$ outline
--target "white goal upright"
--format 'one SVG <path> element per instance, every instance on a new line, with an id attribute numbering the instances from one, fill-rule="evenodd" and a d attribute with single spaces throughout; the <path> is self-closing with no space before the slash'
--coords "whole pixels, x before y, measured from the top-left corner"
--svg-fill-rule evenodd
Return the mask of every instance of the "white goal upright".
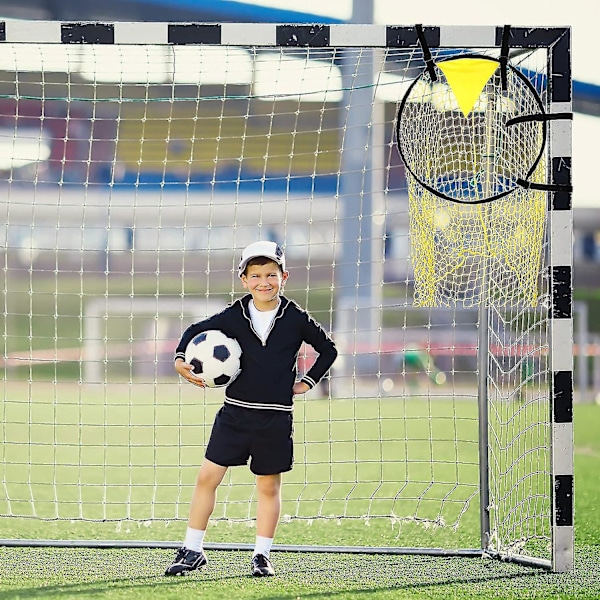
<path id="1" fill-rule="evenodd" d="M 145 534 L 161 545 L 180 538 L 197 470 L 222 392 L 201 392 L 174 376 L 172 353 L 186 325 L 220 309 L 241 293 L 235 269 L 243 246 L 260 238 L 283 244 L 291 274 L 285 293 L 307 308 L 333 334 L 341 354 L 326 380 L 295 404 L 296 464 L 285 478 L 281 547 L 308 550 L 291 542 L 305 527 L 314 527 L 315 549 L 488 556 L 566 571 L 573 566 L 573 458 L 571 134 L 570 29 L 555 28 L 222 23 L 80 23 L 7 21 L 0 23 L 0 209 L 3 237 L 2 386 L 0 470 L 0 518 L 5 524 L 22 523 L 22 538 L 1 540 L 6 544 L 139 544 Z M 213 524 L 253 524 L 253 481 L 247 469 L 232 469 L 219 493 Z M 84 523 L 96 540 L 56 538 L 57 526 Z M 307 347 L 297 359 L 300 373 L 315 359 Z"/>

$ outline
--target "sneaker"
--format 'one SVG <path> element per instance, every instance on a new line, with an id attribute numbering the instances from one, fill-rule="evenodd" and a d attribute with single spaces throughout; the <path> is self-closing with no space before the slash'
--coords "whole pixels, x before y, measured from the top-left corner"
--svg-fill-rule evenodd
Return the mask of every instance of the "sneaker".
<path id="1" fill-rule="evenodd" d="M 181 547 L 178 551 L 174 561 L 165 571 L 165 576 L 180 575 L 184 575 L 207 564 L 207 558 L 203 551 L 198 552 Z"/>
<path id="2" fill-rule="evenodd" d="M 252 559 L 251 567 L 252 569 L 252 575 L 257 577 L 268 576 L 272 576 L 275 574 L 274 569 L 271 563 L 267 557 L 262 554 L 256 554 Z"/>

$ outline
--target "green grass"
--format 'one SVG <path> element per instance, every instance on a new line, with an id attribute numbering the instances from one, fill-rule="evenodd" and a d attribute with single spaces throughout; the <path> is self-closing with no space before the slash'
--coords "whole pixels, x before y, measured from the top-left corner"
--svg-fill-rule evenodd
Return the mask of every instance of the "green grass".
<path id="1" fill-rule="evenodd" d="M 278 577 L 255 581 L 248 574 L 248 551 L 210 550 L 210 565 L 203 571 L 184 579 L 168 580 L 161 575 L 174 553 L 169 549 L 0 548 L 0 598 L 141 598 L 335 598 L 600 598 L 600 521 L 598 514 L 600 454 L 600 405 L 575 406 L 576 531 L 576 567 L 573 573 L 562 574 L 480 558 L 273 552 Z M 199 407 L 193 387 L 183 386 L 180 398 L 169 398 L 170 383 L 155 390 L 160 401 L 148 396 L 149 385 L 140 396 L 107 394 L 81 394 L 79 386 L 55 387 L 49 384 L 5 388 L 4 423 L 33 416 L 40 425 L 51 418 L 61 426 L 37 430 L 38 441 L 50 433 L 67 455 L 87 448 L 91 452 L 108 432 L 86 429 L 82 436 L 80 425 L 100 417 L 114 426 L 111 442 L 115 444 L 114 469 L 108 469 L 108 492 L 114 493 L 114 511 L 122 510 L 119 477 L 129 478 L 135 471 L 117 469 L 118 462 L 141 461 L 157 443 L 154 459 L 166 452 L 165 467 L 183 461 L 185 470 L 176 474 L 190 484 L 183 487 L 178 507 L 180 519 L 139 523 L 120 519 L 104 523 L 6 518 L 0 521 L 0 538 L 167 540 L 178 544 L 184 532 L 189 492 L 201 454 L 201 445 L 218 399 Z M 299 461 L 285 483 L 286 497 L 283 513 L 307 515 L 316 507 L 307 490 L 306 502 L 294 503 L 298 484 L 330 476 L 308 456 L 313 445 L 316 453 L 339 451 L 332 474 L 355 477 L 372 494 L 370 479 L 376 461 L 369 462 L 374 424 L 389 428 L 390 452 L 400 454 L 394 470 L 417 464 L 422 451 L 440 458 L 457 447 L 442 440 L 447 430 L 465 442 L 458 456 L 465 465 L 476 459 L 476 449 L 467 442 L 477 435 L 472 402 L 444 400 L 430 403 L 414 399 L 384 399 L 364 401 L 310 401 L 298 404 L 296 414 Z M 297 519 L 280 524 L 276 540 L 279 544 L 462 547 L 478 547 L 478 503 L 475 495 L 456 527 L 427 527 L 411 522 L 356 518 L 338 524 L 337 519 Z M 247 524 L 219 520 L 210 527 L 208 541 L 252 543 L 256 531 Z M 359 516 L 364 509 L 365 490 L 348 494 L 342 483 L 327 498 L 325 515 L 338 513 L 344 507 Z M 240 491 L 240 510 L 248 512 L 248 493 L 252 482 L 245 468 L 233 470 L 233 480 Z M 162 428 L 141 428 L 147 418 L 147 402 L 165 408 Z M 402 507 L 427 516 L 439 512 L 439 502 L 417 506 L 407 501 Z M 42 469 L 34 475 L 41 482 L 67 476 L 67 471 Z M 430 450 L 420 442 L 432 426 L 438 440 Z M 94 494 L 94 474 L 82 469 L 83 477 L 89 477 L 88 493 Z M 57 443 L 46 447 L 50 464 L 55 459 Z M 167 408 L 177 404 L 179 413 L 169 422 Z M 355 454 L 349 466 L 342 459 L 351 448 Z M 61 514 L 69 514 L 72 504 L 58 504 Z M 13 452 L 18 445 L 5 443 L 2 452 Z M 179 419 L 189 419 L 193 426 L 181 428 Z M 390 499 L 383 494 L 380 509 L 384 511 Z M 344 447 L 349 436 L 355 436 L 358 443 Z M 462 474 L 468 481 L 477 475 L 469 470 Z M 130 422 L 141 427 L 119 427 L 119 422 Z M 459 493 L 461 503 L 468 492 L 466 488 Z M 437 489 L 431 499 L 440 496 L 444 488 Z M 439 479 L 449 478 L 448 472 L 441 471 Z M 410 479 L 419 480 L 419 472 L 413 472 Z M 321 443 L 333 435 L 333 444 Z M 43 496 L 44 485 L 34 491 Z M 22 403 L 31 393 L 32 403 Z M 4 435 L 14 435 L 5 425 Z M 189 452 L 179 452 L 180 442 Z M 22 464 L 22 476 L 30 476 Z M 226 506 L 220 503 L 215 516 Z M 235 504 L 226 510 L 239 511 Z"/>
<path id="2" fill-rule="evenodd" d="M 189 495 L 216 410 L 223 400 L 220 391 L 205 396 L 195 388 L 169 380 L 161 384 L 83 385 L 76 383 L 6 382 L 1 470 L 8 499 L 0 502 L 0 513 L 33 516 L 32 495 L 35 500 L 35 516 L 47 519 L 78 519 L 81 509 L 86 519 L 120 522 L 130 518 L 142 521 L 172 521 L 175 514 L 186 516 Z M 297 403 L 295 415 L 296 466 L 284 479 L 284 512 L 306 524 L 317 514 L 326 517 L 344 515 L 362 524 L 368 514 L 372 528 L 380 527 L 375 518 L 392 514 L 450 526 L 477 514 L 475 491 L 478 482 L 476 408 L 473 401 L 462 398 L 428 401 L 409 397 L 360 400 L 335 400 L 313 399 Z M 247 469 L 232 469 L 222 487 L 215 519 L 240 520 L 252 515 L 253 478 Z M 451 527 L 439 529 L 451 536 L 458 535 Z M 398 534 L 391 532 L 389 544 Z"/>
<path id="3" fill-rule="evenodd" d="M 3 572 L 0 599 L 69 598 L 138 598 L 230 600 L 234 598 L 255 599 L 374 599 L 432 598 L 446 600 L 452 598 L 525 598 L 531 599 L 582 598 L 597 598 L 600 592 L 597 574 L 600 563 L 600 547 L 580 549 L 576 556 L 576 574 L 553 574 L 537 569 L 478 558 L 438 558 L 418 556 L 339 555 L 276 553 L 277 577 L 255 580 L 248 575 L 248 554 L 243 552 L 211 552 L 206 570 L 184 578 L 164 578 L 161 573 L 173 554 L 163 550 L 108 550 L 56 549 L 44 550 L 42 562 L 38 549 L 0 549 L 0 562 Z"/>

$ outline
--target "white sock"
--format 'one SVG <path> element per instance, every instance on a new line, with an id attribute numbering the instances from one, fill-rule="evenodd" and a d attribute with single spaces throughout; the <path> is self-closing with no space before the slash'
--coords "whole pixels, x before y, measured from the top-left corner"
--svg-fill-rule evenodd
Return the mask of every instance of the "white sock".
<path id="1" fill-rule="evenodd" d="M 183 543 L 183 546 L 188 549 L 197 552 L 203 551 L 203 541 L 205 533 L 205 530 L 201 530 L 195 529 L 188 527 L 186 533 L 185 539 Z"/>
<path id="2" fill-rule="evenodd" d="M 269 556 L 273 541 L 273 538 L 271 538 L 260 536 L 256 536 L 255 547 L 254 546 L 253 556 L 256 556 L 257 554 L 261 554 L 268 558 Z"/>

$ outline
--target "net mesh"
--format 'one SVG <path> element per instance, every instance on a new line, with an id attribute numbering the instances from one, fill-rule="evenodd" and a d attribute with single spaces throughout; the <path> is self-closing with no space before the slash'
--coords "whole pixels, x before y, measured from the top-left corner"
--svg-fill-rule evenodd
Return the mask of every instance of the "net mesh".
<path id="1" fill-rule="evenodd" d="M 399 102 L 425 64 L 419 48 L 373 49 L 222 48 L 98 45 L 7 44 L 0 60 L 0 139 L 12 148 L 4 164 L 3 225 L 2 401 L 0 432 L 0 518 L 33 522 L 22 534 L 58 538 L 45 524 L 64 525 L 69 538 L 78 520 L 84 536 L 180 538 L 162 522 L 186 522 L 192 489 L 222 394 L 217 389 L 204 394 L 177 378 L 171 363 L 176 342 L 188 324 L 220 310 L 241 292 L 236 267 L 242 247 L 260 238 L 283 243 L 291 274 L 285 290 L 333 334 L 341 354 L 329 379 L 295 404 L 295 466 L 283 485 L 285 524 L 336 527 L 313 534 L 315 542 L 420 547 L 475 547 L 480 541 L 478 503 L 477 312 L 467 307 L 478 302 L 484 285 L 500 298 L 532 297 L 539 274 L 541 294 L 549 284 L 542 262 L 544 195 L 517 187 L 515 176 L 544 181 L 546 163 L 532 151 L 525 166 L 488 169 L 496 193 L 510 192 L 490 203 L 456 202 L 474 180 L 478 163 L 458 163 L 459 153 L 444 155 L 435 136 L 404 154 L 409 171 L 409 199 L 395 135 Z M 493 547 L 542 554 L 528 542 L 549 539 L 547 303 L 532 309 L 521 307 L 498 310 L 490 331 L 490 444 Z M 246 529 L 257 513 L 253 474 L 244 468 L 230 470 L 219 492 L 213 522 Z M 427 118 L 452 129 L 462 148 L 480 139 L 489 124 L 482 107 L 466 118 L 458 110 L 431 112 Z M 439 176 L 427 179 L 416 167 L 437 164 L 453 157 L 452 185 L 430 192 Z M 426 103 L 406 102 L 405 141 L 417 142 Z M 543 125 L 529 122 L 503 128 L 526 136 L 531 145 L 542 141 Z M 530 78 L 542 97 L 546 86 L 544 53 Z M 304 373 L 315 356 L 303 348 L 297 368 Z M 504 156 L 513 146 L 498 140 L 495 154 Z M 444 308 L 415 309 L 418 304 L 455 304 Z"/>

